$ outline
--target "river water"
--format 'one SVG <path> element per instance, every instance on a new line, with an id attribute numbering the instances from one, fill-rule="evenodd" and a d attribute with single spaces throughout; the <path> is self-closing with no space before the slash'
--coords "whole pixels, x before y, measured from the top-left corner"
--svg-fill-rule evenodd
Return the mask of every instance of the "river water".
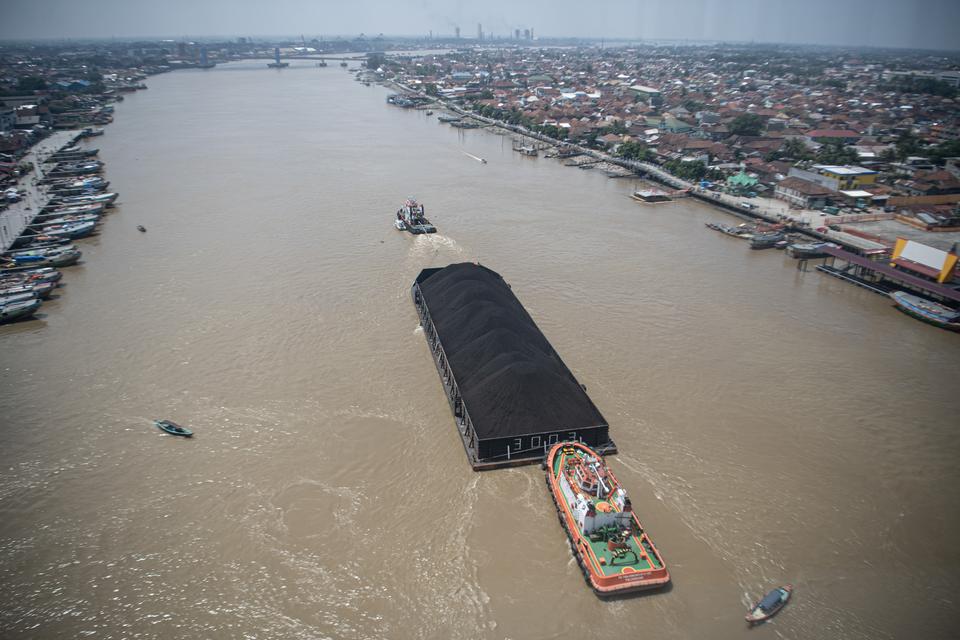
<path id="1" fill-rule="evenodd" d="M 127 97 L 98 146 L 121 201 L 96 238 L 83 242 L 84 262 L 66 270 L 60 298 L 44 305 L 42 319 L 0 328 L 0 634 L 5 638 L 510 638 L 625 637 L 672 638 L 948 638 L 958 633 L 960 482 L 955 384 L 960 374 L 960 340 L 898 313 L 887 300 L 814 272 L 802 273 L 779 251 L 756 252 L 703 226 L 726 215 L 693 201 L 644 206 L 627 198 L 635 183 L 512 153 L 509 138 L 482 131 L 456 131 L 421 113 L 386 106 L 386 89 L 356 82 L 339 67 L 294 66 L 280 71 L 252 62 L 151 77 L 150 89 Z M 621 452 L 609 461 L 673 573 L 672 589 L 641 597 L 602 602 L 582 582 L 537 466 L 476 473 L 469 467 L 408 294 L 419 269 L 475 259 L 501 273 L 608 420 Z M 795 584 L 794 600 L 772 623 L 748 633 L 742 617 L 750 600 L 786 581 Z M 421 199 L 440 234 L 415 237 L 395 231 L 391 216 L 408 195 Z M 193 441 L 164 436 L 150 422 L 165 416 L 195 429 Z"/>

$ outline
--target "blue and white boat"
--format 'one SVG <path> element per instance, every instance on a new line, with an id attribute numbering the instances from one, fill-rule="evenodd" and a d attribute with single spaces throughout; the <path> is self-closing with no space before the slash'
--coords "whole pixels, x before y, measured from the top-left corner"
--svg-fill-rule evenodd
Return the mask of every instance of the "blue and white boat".
<path id="1" fill-rule="evenodd" d="M 746 616 L 746 620 L 750 625 L 767 620 L 780 611 L 790 598 L 793 587 L 789 584 L 774 589 L 769 592 L 759 601 L 753 606 Z"/>

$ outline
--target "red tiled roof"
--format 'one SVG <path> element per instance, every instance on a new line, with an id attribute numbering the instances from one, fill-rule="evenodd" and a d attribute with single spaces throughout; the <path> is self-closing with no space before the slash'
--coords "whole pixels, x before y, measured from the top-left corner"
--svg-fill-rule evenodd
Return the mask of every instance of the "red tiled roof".
<path id="1" fill-rule="evenodd" d="M 900 267 L 923 275 L 928 277 L 935 278 L 939 277 L 940 271 L 931 267 L 903 258 L 897 258 L 892 261 L 892 263 Z"/>

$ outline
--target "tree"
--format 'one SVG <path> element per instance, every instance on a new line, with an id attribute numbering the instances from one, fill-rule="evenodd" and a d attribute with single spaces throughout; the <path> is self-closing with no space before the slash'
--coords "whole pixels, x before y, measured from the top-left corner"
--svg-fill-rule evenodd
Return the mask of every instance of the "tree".
<path id="1" fill-rule="evenodd" d="M 29 92 L 31 93 L 38 90 L 42 90 L 47 88 L 47 82 L 42 78 L 31 76 L 25 76 L 18 79 L 17 90 L 21 92 Z"/>
<path id="2" fill-rule="evenodd" d="M 384 66 L 386 62 L 386 56 L 382 53 L 368 53 L 366 56 L 366 65 L 368 69 L 374 70 Z"/>
<path id="3" fill-rule="evenodd" d="M 897 158 L 897 153 L 895 147 L 887 147 L 882 151 L 880 155 L 880 159 L 886 162 L 894 162 Z"/>
<path id="4" fill-rule="evenodd" d="M 604 135 L 608 133 L 612 133 L 620 135 L 624 135 L 628 132 L 626 127 L 623 121 L 619 120 L 614 120 L 610 125 L 602 128 L 598 133 L 598 135 Z"/>
<path id="5" fill-rule="evenodd" d="M 690 162 L 686 162 L 679 160 L 670 160 L 664 164 L 664 168 L 672 174 L 682 179 L 694 182 L 701 180 L 707 173 L 707 166 L 702 162 L 698 161 Z"/>
<path id="6" fill-rule="evenodd" d="M 944 164 L 946 158 L 953 157 L 960 157 L 960 140 L 951 140 L 932 147 L 927 154 L 934 163 L 939 164 Z"/>
<path id="7" fill-rule="evenodd" d="M 767 160 L 776 160 L 786 158 L 796 161 L 813 159 L 813 154 L 809 148 L 798 138 L 792 138 L 785 141 L 781 148 L 769 154 Z"/>
<path id="8" fill-rule="evenodd" d="M 856 163 L 860 157 L 854 149 L 845 146 L 840 142 L 831 141 L 823 145 L 817 152 L 816 157 L 817 161 L 824 164 L 839 165 L 846 165 Z"/>
<path id="9" fill-rule="evenodd" d="M 906 159 L 909 155 L 914 155 L 921 152 L 922 146 L 920 140 L 910 131 L 904 131 L 898 138 L 895 144 L 897 156 L 901 161 Z"/>
<path id="10" fill-rule="evenodd" d="M 652 153 L 644 144 L 633 141 L 628 141 L 619 145 L 616 152 L 617 155 L 629 160 L 640 161 L 644 161 L 649 160 Z"/>
<path id="11" fill-rule="evenodd" d="M 738 116 L 731 122 L 730 129 L 731 133 L 735 135 L 750 136 L 755 136 L 759 135 L 763 127 L 763 119 L 755 114 L 746 113 Z"/>

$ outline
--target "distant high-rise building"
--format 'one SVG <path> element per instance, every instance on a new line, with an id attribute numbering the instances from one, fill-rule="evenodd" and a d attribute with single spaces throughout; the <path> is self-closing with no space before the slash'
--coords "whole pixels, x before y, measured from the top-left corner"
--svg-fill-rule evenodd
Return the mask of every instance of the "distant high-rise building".
<path id="1" fill-rule="evenodd" d="M 533 28 L 531 28 L 530 31 L 530 38 L 532 41 L 535 37 Z"/>
<path id="2" fill-rule="evenodd" d="M 480 41 L 484 40 L 483 39 L 483 34 L 482 25 L 478 22 L 477 29 L 477 39 Z"/>
<path id="3" fill-rule="evenodd" d="M 521 39 L 520 38 L 520 29 L 515 29 L 514 34 L 514 38 L 517 40 Z"/>
<path id="4" fill-rule="evenodd" d="M 531 38 L 531 33 L 530 29 L 524 29 L 524 40 L 530 40 Z"/>
<path id="5" fill-rule="evenodd" d="M 459 26 L 456 26 L 455 29 L 455 37 L 456 39 L 460 39 L 460 30 Z"/>

